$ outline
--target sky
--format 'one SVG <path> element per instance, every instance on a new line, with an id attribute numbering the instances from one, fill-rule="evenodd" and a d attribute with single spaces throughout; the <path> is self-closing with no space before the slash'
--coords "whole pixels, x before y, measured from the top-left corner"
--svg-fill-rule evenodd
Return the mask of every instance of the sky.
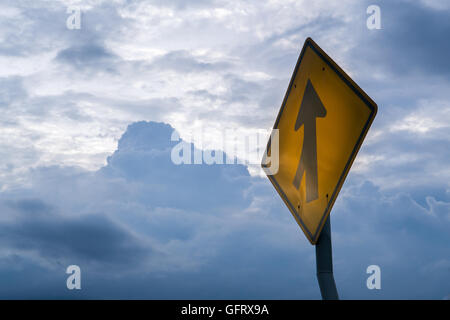
<path id="1" fill-rule="evenodd" d="M 315 275 L 315 252 L 268 180 L 244 164 L 224 165 L 175 165 L 171 160 L 171 151 L 178 142 L 172 139 L 175 130 L 192 150 L 222 147 L 217 132 L 232 128 L 247 134 L 272 128 L 305 38 L 312 37 L 355 81 L 379 105 L 377 115 L 331 213 L 335 281 L 342 299 L 446 299 L 450 298 L 450 62 L 450 3 L 435 0 L 357 1 L 237 1 L 233 0 L 99 1 L 48 1 L 0 0 L 0 222 L 0 298 L 127 299 L 321 299 Z M 81 267 L 81 290 L 67 290 L 65 269 L 71 264 Z M 366 285 L 368 265 L 381 266 L 381 290 L 369 290 Z M 369 30 L 366 25 L 368 5 L 380 6 L 381 29 Z M 66 27 L 71 7 L 80 8 L 80 30 Z M 205 132 L 203 145 L 198 145 L 189 134 L 197 129 Z"/>

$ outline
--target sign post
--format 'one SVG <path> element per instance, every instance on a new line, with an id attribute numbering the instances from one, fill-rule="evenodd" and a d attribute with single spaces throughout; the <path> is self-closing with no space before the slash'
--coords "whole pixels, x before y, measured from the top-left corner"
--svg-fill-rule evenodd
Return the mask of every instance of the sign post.
<path id="1" fill-rule="evenodd" d="M 332 251 L 331 230 L 330 221 L 330 217 L 328 217 L 323 228 L 318 240 L 315 246 L 316 252 L 316 263 L 317 277 L 320 289 L 321 295 L 323 300 L 337 300 L 339 299 L 337 290 L 333 274 Z"/>
<path id="2" fill-rule="evenodd" d="M 317 274 L 323 298 L 338 299 L 332 271 L 331 236 L 329 218 L 331 210 L 348 173 L 377 112 L 377 105 L 312 39 L 307 38 L 299 57 L 273 128 L 278 133 L 278 157 L 277 170 L 270 171 L 269 164 L 265 160 L 272 152 L 270 139 L 264 156 L 262 166 L 271 182 L 311 244 L 316 245 Z"/>

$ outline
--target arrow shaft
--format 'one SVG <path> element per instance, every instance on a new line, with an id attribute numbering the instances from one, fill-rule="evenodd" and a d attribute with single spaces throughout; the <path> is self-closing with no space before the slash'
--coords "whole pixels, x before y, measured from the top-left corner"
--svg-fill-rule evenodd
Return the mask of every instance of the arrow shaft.
<path id="1" fill-rule="evenodd" d="M 293 182 L 294 186 L 298 189 L 299 187 L 305 171 L 306 171 L 306 203 L 317 199 L 318 195 L 317 152 L 316 125 L 317 122 L 313 121 L 304 125 L 304 136 L 301 156 Z"/>
<path id="2" fill-rule="evenodd" d="M 297 130 L 302 126 L 304 126 L 304 131 L 302 152 L 293 183 L 297 190 L 299 189 L 304 172 L 306 171 L 306 202 L 309 202 L 318 199 L 318 181 L 317 148 L 316 125 L 316 118 L 326 116 L 326 110 L 321 101 L 310 80 L 308 79 L 301 105 L 299 110 L 294 128 Z"/>

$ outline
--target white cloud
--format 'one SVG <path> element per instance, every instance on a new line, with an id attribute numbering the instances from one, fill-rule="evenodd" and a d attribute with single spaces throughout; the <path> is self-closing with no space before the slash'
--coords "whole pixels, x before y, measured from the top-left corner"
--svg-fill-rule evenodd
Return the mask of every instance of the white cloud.
<path id="1" fill-rule="evenodd" d="M 205 123 L 213 127 L 245 127 L 249 130 L 266 129 L 272 125 L 274 112 L 258 114 L 258 121 L 252 119 L 266 103 L 274 110 L 279 107 L 297 53 L 307 33 L 300 29 L 319 18 L 348 22 L 350 3 L 330 4 L 325 1 L 310 3 L 303 1 L 282 2 L 272 1 L 267 3 L 231 1 L 193 4 L 110 1 L 70 1 L 60 2 L 46 1 L 30 6 L 12 3 L 5 12 L 12 12 L 5 21 L 4 37 L 12 37 L 20 26 L 23 39 L 15 39 L 9 50 L 18 50 L 19 55 L 0 55 L 3 76 L 22 76 L 28 98 L 15 106 L 9 121 L 16 121 L 15 134 L 22 137 L 38 136 L 38 140 L 28 141 L 36 149 L 39 158 L 35 164 L 78 165 L 91 171 L 103 165 L 105 154 L 114 150 L 117 139 L 128 123 L 140 120 L 170 121 L 183 135 Z M 65 26 L 68 5 L 81 5 L 83 13 L 80 30 L 68 30 Z M 292 62 L 283 58 L 281 63 L 287 65 L 287 74 L 271 66 L 270 60 L 286 54 L 292 54 Z M 8 160 L 25 169 L 29 164 L 18 159 L 12 154 Z M 291 42 L 290 46 L 277 47 L 277 43 Z M 230 100 L 236 89 L 243 91 Z M 102 58 L 93 54 L 112 54 Z M 29 104 L 36 104 L 34 111 L 30 110 Z M 24 14 L 33 9 L 34 14 Z M 43 109 L 40 118 L 38 108 Z"/>
<path id="2" fill-rule="evenodd" d="M 419 107 L 399 121 L 393 124 L 391 128 L 392 131 L 401 131 L 403 130 L 421 134 L 427 133 L 434 130 L 444 128 L 450 128 L 450 104 L 448 101 L 430 100 L 423 100 L 419 102 Z"/>

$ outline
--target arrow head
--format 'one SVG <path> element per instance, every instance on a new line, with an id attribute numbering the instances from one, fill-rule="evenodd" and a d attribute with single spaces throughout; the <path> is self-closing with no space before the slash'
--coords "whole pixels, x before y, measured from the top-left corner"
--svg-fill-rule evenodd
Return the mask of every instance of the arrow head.
<path id="1" fill-rule="evenodd" d="M 327 112 L 321 101 L 310 80 L 308 80 L 303 97 L 299 112 L 296 121 L 295 126 L 295 130 L 297 130 L 303 125 L 311 121 L 315 122 L 315 118 L 320 117 L 325 117 Z"/>

